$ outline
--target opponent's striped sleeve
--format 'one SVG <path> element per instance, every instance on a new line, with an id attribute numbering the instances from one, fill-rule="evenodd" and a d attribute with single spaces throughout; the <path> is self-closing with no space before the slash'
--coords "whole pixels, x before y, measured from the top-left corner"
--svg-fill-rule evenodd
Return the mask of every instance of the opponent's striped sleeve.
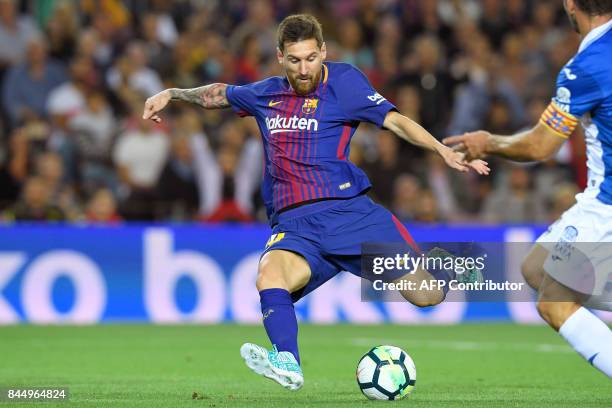
<path id="1" fill-rule="evenodd" d="M 549 104 L 547 108 L 540 117 L 540 122 L 554 133 L 560 137 L 567 138 L 572 134 L 579 122 L 577 118 L 567 112 L 563 112 L 557 104 L 554 101 Z"/>

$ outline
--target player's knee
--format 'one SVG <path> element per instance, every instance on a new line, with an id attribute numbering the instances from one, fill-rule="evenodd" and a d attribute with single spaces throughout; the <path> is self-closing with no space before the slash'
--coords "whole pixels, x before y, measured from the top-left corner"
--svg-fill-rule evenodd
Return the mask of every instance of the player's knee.
<path id="1" fill-rule="evenodd" d="M 558 330 L 567 319 L 570 316 L 581 306 L 573 302 L 560 302 L 539 300 L 536 306 L 539 314 L 548 324 L 556 330 Z"/>
<path id="2" fill-rule="evenodd" d="M 521 272 L 525 280 L 529 286 L 535 289 L 539 288 L 543 278 L 544 274 L 543 266 L 540 262 L 536 262 L 528 256 L 523 261 L 521 265 Z"/>
<path id="3" fill-rule="evenodd" d="M 286 281 L 283 273 L 280 267 L 271 262 L 262 262 L 259 266 L 256 284 L 258 291 L 271 288 L 282 288 L 287 289 Z"/>

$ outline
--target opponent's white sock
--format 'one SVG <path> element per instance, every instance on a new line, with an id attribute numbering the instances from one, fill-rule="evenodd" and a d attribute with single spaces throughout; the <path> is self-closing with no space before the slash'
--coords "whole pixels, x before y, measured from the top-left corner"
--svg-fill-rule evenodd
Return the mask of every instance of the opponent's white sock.
<path id="1" fill-rule="evenodd" d="M 575 350 L 591 364 L 612 379 L 612 332 L 605 323 L 585 308 L 581 307 L 566 320 L 560 328 L 559 333 Z"/>

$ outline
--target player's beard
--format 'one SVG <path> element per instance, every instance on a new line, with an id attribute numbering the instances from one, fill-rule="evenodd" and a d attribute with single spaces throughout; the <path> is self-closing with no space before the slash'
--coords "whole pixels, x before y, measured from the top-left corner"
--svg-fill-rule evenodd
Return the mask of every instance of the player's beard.
<path id="1" fill-rule="evenodd" d="M 289 75 L 286 75 L 292 87 L 297 94 L 301 95 L 305 95 L 310 93 L 314 91 L 318 85 L 321 77 L 321 70 L 317 70 L 319 71 L 313 76 L 307 77 L 308 81 L 300 81 L 301 76 L 300 78 L 299 74 L 293 77 Z"/>

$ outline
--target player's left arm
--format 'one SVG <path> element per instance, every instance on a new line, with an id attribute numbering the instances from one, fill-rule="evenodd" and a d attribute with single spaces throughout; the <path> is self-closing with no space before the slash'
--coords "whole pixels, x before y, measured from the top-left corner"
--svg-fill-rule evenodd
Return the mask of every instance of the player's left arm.
<path id="1" fill-rule="evenodd" d="M 468 171 L 470 167 L 480 174 L 486 175 L 490 173 L 486 162 L 480 160 L 464 161 L 465 154 L 457 152 L 441 143 L 432 135 L 417 123 L 409 118 L 392 109 L 386 115 L 383 124 L 384 128 L 388 129 L 401 138 L 412 144 L 437 153 L 444 159 L 447 165 L 460 171 Z"/>

